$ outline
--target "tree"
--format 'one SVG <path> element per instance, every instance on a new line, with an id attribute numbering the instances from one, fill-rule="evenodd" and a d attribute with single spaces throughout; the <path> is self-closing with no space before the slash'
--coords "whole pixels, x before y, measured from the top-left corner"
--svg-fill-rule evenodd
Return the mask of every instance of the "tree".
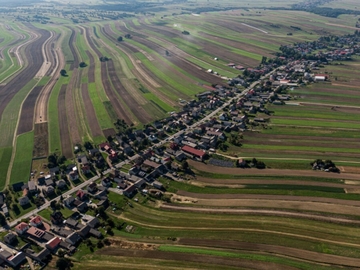
<path id="1" fill-rule="evenodd" d="M 104 245 L 104 244 L 100 239 L 97 244 L 97 246 L 99 249 L 105 246 Z"/>
<path id="2" fill-rule="evenodd" d="M 64 77 L 67 76 L 67 71 L 65 69 L 61 69 L 60 74 L 60 75 Z"/>
<path id="3" fill-rule="evenodd" d="M 53 209 L 57 208 L 56 207 L 56 202 L 54 199 L 52 202 L 51 200 L 50 207 Z"/>
<path id="4" fill-rule="evenodd" d="M 80 62 L 79 65 L 80 68 L 83 68 L 87 66 L 88 65 L 84 62 Z"/>
<path id="5" fill-rule="evenodd" d="M 189 165 L 187 161 L 185 159 L 182 163 L 182 169 L 186 171 L 187 170 L 189 169 Z"/>
<path id="6" fill-rule="evenodd" d="M 59 258 L 56 263 L 56 265 L 57 269 L 62 270 L 67 270 L 71 268 L 73 264 L 72 263 L 70 260 L 71 259 L 65 258 Z"/>
<path id="7" fill-rule="evenodd" d="M 116 39 L 120 42 L 123 41 L 123 37 L 121 36 L 120 36 Z"/>
<path id="8" fill-rule="evenodd" d="M 0 213 L 0 225 L 2 226 L 6 225 L 7 221 L 6 223 L 6 219 L 2 213 Z"/>

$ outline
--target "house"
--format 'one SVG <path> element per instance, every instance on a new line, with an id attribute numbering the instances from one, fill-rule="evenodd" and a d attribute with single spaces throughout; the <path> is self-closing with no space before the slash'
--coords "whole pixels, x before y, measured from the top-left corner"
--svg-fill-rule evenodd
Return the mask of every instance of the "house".
<path id="1" fill-rule="evenodd" d="M 48 241 L 45 245 L 45 247 L 49 249 L 50 251 L 54 251 L 59 245 L 61 241 L 62 240 L 58 237 L 54 237 L 54 238 Z"/>
<path id="2" fill-rule="evenodd" d="M 64 201 L 63 201 L 66 207 L 71 208 L 72 208 L 73 204 L 75 200 L 75 198 L 71 197 L 66 198 Z"/>
<path id="3" fill-rule="evenodd" d="M 202 160 L 203 160 L 206 154 L 204 151 L 196 149 L 186 145 L 182 147 L 182 151 Z"/>
<path id="4" fill-rule="evenodd" d="M 136 187 L 135 185 L 130 185 L 132 186 L 129 186 L 123 191 L 123 195 L 130 198 L 134 196 L 136 193 L 137 192 Z"/>
<path id="5" fill-rule="evenodd" d="M 184 152 L 180 151 L 176 151 L 175 154 L 175 158 L 176 160 L 181 162 L 182 161 L 186 159 L 187 157 Z"/>
<path id="6" fill-rule="evenodd" d="M 45 248 L 37 254 L 36 255 L 36 259 L 39 261 L 45 261 L 51 253 L 48 249 Z"/>
<path id="7" fill-rule="evenodd" d="M 90 174 L 91 173 L 91 169 L 89 165 L 84 165 L 86 166 L 81 167 L 82 173 L 86 175 L 86 174 Z"/>
<path id="8" fill-rule="evenodd" d="M 162 183 L 158 181 L 154 181 L 152 184 L 154 188 L 156 188 L 162 190 L 163 188 L 163 184 Z"/>
<path id="9" fill-rule="evenodd" d="M 145 160 L 143 163 L 143 165 L 144 165 L 151 168 L 152 169 L 156 171 L 160 174 L 166 173 L 166 168 L 163 164 L 159 164 L 149 160 Z"/>
<path id="10" fill-rule="evenodd" d="M 21 235 L 25 233 L 29 228 L 28 224 L 24 222 L 22 222 L 16 226 L 15 229 L 16 232 Z"/>
<path id="11" fill-rule="evenodd" d="M 28 189 L 31 194 L 35 194 L 37 191 L 37 187 L 35 183 L 36 182 L 32 180 L 28 182 Z"/>
<path id="12" fill-rule="evenodd" d="M 87 225 L 91 227 L 92 228 L 96 228 L 100 223 L 99 219 L 95 217 L 93 218 L 87 222 Z"/>
<path id="13" fill-rule="evenodd" d="M 20 205 L 23 206 L 28 205 L 30 202 L 28 197 L 26 196 L 22 196 L 24 197 L 20 197 L 18 200 Z"/>
<path id="14" fill-rule="evenodd" d="M 78 190 L 76 194 L 77 198 L 81 200 L 82 201 L 86 200 L 87 199 L 87 195 L 85 191 L 81 190 Z"/>
<path id="15" fill-rule="evenodd" d="M 66 242 L 72 245 L 76 245 L 81 239 L 80 235 L 76 232 L 74 232 L 71 234 L 67 237 L 66 236 L 65 242 Z"/>
<path id="16" fill-rule="evenodd" d="M 45 231 L 42 230 L 35 227 L 30 227 L 27 231 L 27 233 L 29 236 L 38 240 L 42 239 L 45 234 Z"/>
<path id="17" fill-rule="evenodd" d="M 84 202 L 83 202 L 77 206 L 78 211 L 82 213 L 86 212 L 88 208 L 87 204 Z"/>
<path id="18" fill-rule="evenodd" d="M 69 173 L 69 176 L 70 180 L 74 181 L 79 179 L 79 176 L 78 171 L 73 171 Z"/>
<path id="19" fill-rule="evenodd" d="M 58 166 L 54 167 L 49 169 L 49 173 L 53 176 L 57 175 L 58 173 L 59 175 L 60 170 Z"/>
<path id="20" fill-rule="evenodd" d="M 9 233 L 5 235 L 4 238 L 4 242 L 7 244 L 12 245 L 12 244 L 17 242 L 17 238 L 15 234 L 13 233 Z"/>
<path id="21" fill-rule="evenodd" d="M 61 212 L 59 211 L 52 213 L 50 217 L 51 217 L 51 222 L 56 225 L 62 224 L 63 220 L 63 216 Z"/>
<path id="22" fill-rule="evenodd" d="M 138 188 L 141 189 L 142 188 L 146 185 L 146 181 L 143 179 L 141 179 L 137 181 L 133 184 Z"/>
<path id="23" fill-rule="evenodd" d="M 78 221 L 75 220 L 71 218 L 69 218 L 65 221 L 65 225 L 69 227 L 70 228 L 76 228 L 78 224 Z"/>
<path id="24" fill-rule="evenodd" d="M 12 254 L 6 251 L 1 251 L 0 253 L 0 257 L 5 260 L 8 264 L 14 268 L 17 268 L 26 258 L 25 254 L 23 252 L 19 252 L 15 255 Z M 8 258 L 3 258 L 6 256 L 2 255 L 6 252 L 11 255 L 9 256 L 6 257 Z"/>
<path id="25" fill-rule="evenodd" d="M 45 181 L 45 185 L 48 186 L 53 186 L 54 185 L 54 181 L 50 178 L 51 179 L 46 179 Z"/>
<path id="26" fill-rule="evenodd" d="M 78 159 L 77 157 L 79 163 L 80 163 L 84 166 L 88 165 L 89 163 L 87 157 L 84 155 L 80 156 L 78 156 Z"/>
<path id="27" fill-rule="evenodd" d="M 29 223 L 29 225 L 36 227 L 39 227 L 43 225 L 42 220 L 43 219 L 39 216 L 35 216 L 37 217 L 32 218 Z"/>
<path id="28" fill-rule="evenodd" d="M 81 226 L 76 227 L 79 228 L 78 233 L 80 236 L 84 238 L 88 236 L 86 235 L 88 235 L 91 228 L 90 226 L 86 225 L 85 226 L 83 225 Z"/>
<path id="29" fill-rule="evenodd" d="M 102 205 L 105 209 L 109 206 L 109 202 L 107 198 L 103 200 L 100 200 L 97 204 L 96 203 L 97 207 L 101 207 Z"/>
<path id="30" fill-rule="evenodd" d="M 36 180 L 38 181 L 38 185 L 44 185 L 45 183 L 45 177 L 40 177 Z"/>
<path id="31" fill-rule="evenodd" d="M 110 179 L 108 178 L 104 178 L 101 182 L 102 185 L 107 188 L 110 187 L 111 187 L 112 183 Z"/>
<path id="32" fill-rule="evenodd" d="M 102 236 L 101 232 L 95 229 L 91 228 L 89 231 L 89 234 L 99 239 L 100 238 L 102 238 Z"/>
<path id="33" fill-rule="evenodd" d="M 50 196 L 54 194 L 55 192 L 55 190 L 53 186 L 49 186 L 46 188 L 42 190 L 46 193 L 47 196 Z"/>
<path id="34" fill-rule="evenodd" d="M 60 189 L 65 189 L 67 186 L 66 182 L 64 181 L 66 180 L 60 179 L 57 183 L 56 181 L 56 186 Z"/>
<path id="35" fill-rule="evenodd" d="M 90 193 L 95 193 L 97 190 L 97 184 L 94 182 L 93 182 L 87 187 L 87 191 Z"/>
<path id="36" fill-rule="evenodd" d="M 96 149 L 92 149 L 88 150 L 89 155 L 93 157 L 97 155 L 99 153 L 100 153 L 99 149 L 95 148 Z"/>
<path id="37" fill-rule="evenodd" d="M 9 214 L 8 208 L 6 204 L 3 204 L 1 208 L 1 209 L 5 216 L 8 216 Z"/>

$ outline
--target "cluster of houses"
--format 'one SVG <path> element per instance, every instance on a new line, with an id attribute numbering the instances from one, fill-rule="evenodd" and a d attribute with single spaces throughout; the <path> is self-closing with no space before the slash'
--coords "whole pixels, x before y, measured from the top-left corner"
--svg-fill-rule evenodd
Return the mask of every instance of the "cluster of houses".
<path id="1" fill-rule="evenodd" d="M 52 225 L 48 224 L 39 216 L 35 216 L 27 222 L 22 222 L 15 226 L 14 231 L 9 232 L 4 236 L 3 240 L 6 245 L 0 251 L 0 265 L 5 264 L 15 268 L 25 261 L 27 256 L 41 264 L 43 262 L 47 260 L 50 254 L 55 254 L 60 248 L 71 255 L 76 250 L 76 246 L 84 239 L 90 236 L 98 238 L 102 238 L 101 232 L 96 229 L 101 222 L 95 217 L 87 215 L 83 215 L 80 219 L 74 219 L 72 218 L 64 219 L 61 212 L 54 212 L 51 216 L 51 221 Z M 31 244 L 25 244 L 24 246 L 17 248 L 13 247 L 18 245 L 19 238 L 20 238 Z M 30 247 L 32 245 L 36 245 L 42 249 L 38 252 L 36 252 Z"/>

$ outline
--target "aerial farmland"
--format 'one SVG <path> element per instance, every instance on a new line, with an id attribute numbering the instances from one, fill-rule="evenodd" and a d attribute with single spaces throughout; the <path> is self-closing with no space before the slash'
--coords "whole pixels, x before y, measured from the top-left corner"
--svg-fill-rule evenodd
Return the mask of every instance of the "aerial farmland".
<path id="1" fill-rule="evenodd" d="M 360 269 L 360 160 L 360 87 L 360 15 L 358 1 L 323 0 L 185 1 L 75 1 L 67 3 L 59 1 L 0 1 L 0 195 L 0 267 L 37 269 L 200 269 Z"/>

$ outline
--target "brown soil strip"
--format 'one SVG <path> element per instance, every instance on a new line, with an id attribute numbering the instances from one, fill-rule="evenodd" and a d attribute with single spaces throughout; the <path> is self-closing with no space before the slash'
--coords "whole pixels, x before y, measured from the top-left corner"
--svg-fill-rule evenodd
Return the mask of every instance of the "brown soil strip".
<path id="1" fill-rule="evenodd" d="M 41 36 L 37 39 L 26 46 L 24 54 L 27 57 L 26 62 L 29 64 L 23 69 L 5 85 L 0 85 L 0 120 L 2 115 L 2 114 L 7 105 L 16 93 L 22 89 L 29 81 L 33 79 L 38 71 L 41 67 L 44 60 L 41 47 L 44 42 L 50 37 L 50 32 L 46 30 L 41 30 L 36 28 L 29 24 L 25 24 L 34 31 L 38 32 Z"/>
<path id="2" fill-rule="evenodd" d="M 82 84 L 81 87 L 82 96 L 86 113 L 87 118 L 91 132 L 93 137 L 101 136 L 103 135 L 99 124 L 96 115 L 94 108 L 89 95 L 88 89 L 88 85 L 86 84 Z"/>
<path id="3" fill-rule="evenodd" d="M 128 113 L 126 112 L 112 88 L 111 81 L 110 83 L 108 72 L 108 67 L 107 62 L 102 62 L 101 65 L 101 73 L 102 83 L 104 87 L 104 89 L 109 99 L 111 104 L 113 107 L 119 119 L 124 119 L 127 124 L 131 124 L 132 122 L 130 118 L 128 117 Z"/>
<path id="4" fill-rule="evenodd" d="M 123 99 L 124 103 L 129 107 L 131 111 L 141 123 L 149 123 L 152 119 L 149 114 L 145 111 L 130 94 L 125 88 L 119 79 L 119 78 L 116 73 L 116 69 L 112 60 L 109 60 L 107 63 L 108 71 L 110 80 L 112 83 L 114 88 L 118 92 L 119 96 Z"/>
<path id="5" fill-rule="evenodd" d="M 49 150 L 48 133 L 48 123 L 39 123 L 34 125 L 34 144 L 33 157 L 47 157 L 48 155 Z"/>
<path id="6" fill-rule="evenodd" d="M 311 170 L 307 171 L 306 170 L 272 169 L 266 169 L 262 170 L 256 169 L 250 169 L 230 168 L 226 168 L 226 174 L 235 175 L 254 175 L 271 176 L 275 176 L 279 175 L 284 176 L 284 175 L 289 176 L 315 177 L 332 178 L 339 179 L 356 180 L 360 180 L 360 175 L 358 174 L 340 173 L 342 174 L 331 173 L 320 171 L 315 171 Z M 203 163 L 194 161 L 189 159 L 189 164 L 197 170 L 213 173 L 224 174 L 224 168 Z"/>
<path id="7" fill-rule="evenodd" d="M 108 129 L 104 129 L 103 132 L 103 133 L 106 138 L 110 136 L 114 136 L 116 135 L 116 131 L 112 128 Z"/>
<path id="8" fill-rule="evenodd" d="M 67 120 L 69 124 L 69 127 L 71 131 L 70 133 L 72 142 L 74 145 L 82 142 L 81 137 L 79 131 L 78 124 L 76 116 L 76 111 L 73 93 L 78 88 L 77 86 L 79 78 L 78 79 L 79 73 L 78 75 L 79 71 L 76 67 L 74 70 L 66 91 L 66 96 L 65 98 L 66 102 L 66 106 Z"/>
<path id="9" fill-rule="evenodd" d="M 356 206 L 360 206 L 360 201 L 346 200 L 336 199 L 321 197 L 296 196 L 286 195 L 275 195 L 253 194 L 209 194 L 195 193 L 184 191 L 178 191 L 177 194 L 183 196 L 201 199 L 243 199 L 274 200 L 289 201 L 314 202 L 318 202 L 334 204 Z"/>
<path id="10" fill-rule="evenodd" d="M 76 31 L 73 29 L 71 29 L 72 32 L 69 41 L 69 46 L 73 56 L 74 57 L 74 61 L 72 62 L 70 66 L 70 70 L 73 70 L 79 66 L 79 59 L 75 48 L 76 36 Z"/>
<path id="11" fill-rule="evenodd" d="M 285 270 L 296 269 L 296 268 L 269 262 L 254 261 L 243 259 L 232 258 L 229 261 L 229 258 L 206 255 L 195 254 L 191 254 L 178 252 L 167 252 L 147 250 L 124 250 L 116 248 L 110 247 L 105 248 L 95 252 L 97 254 L 112 256 L 140 257 L 142 258 L 167 260 L 184 261 L 203 263 L 214 265 L 219 265 L 220 268 L 222 265 L 233 266 L 241 268 L 252 269 L 283 269 Z"/>
<path id="12" fill-rule="evenodd" d="M 72 158 L 73 154 L 71 140 L 70 136 L 69 127 L 66 111 L 66 105 L 65 101 L 67 85 L 62 85 L 59 95 L 58 100 L 58 114 L 60 130 L 61 145 L 62 149 L 62 154 L 67 158 Z"/>
<path id="13" fill-rule="evenodd" d="M 88 51 L 86 51 L 86 53 L 89 58 L 89 63 L 88 78 L 88 82 L 90 83 L 94 83 L 95 81 L 95 63 L 93 55 Z"/>
<path id="14" fill-rule="evenodd" d="M 360 259 L 320 253 L 316 252 L 309 251 L 288 247 L 263 244 L 241 242 L 229 240 L 218 240 L 196 239 L 188 239 L 184 238 L 179 240 L 179 243 L 185 245 L 211 247 L 230 249 L 264 252 L 274 254 L 278 254 L 291 257 L 296 258 L 303 260 L 334 265 L 337 265 L 351 267 L 360 267 Z"/>
<path id="15" fill-rule="evenodd" d="M 255 209 L 240 209 L 218 208 L 215 209 L 211 208 L 207 208 L 187 207 L 175 205 L 164 204 L 159 208 L 167 210 L 166 209 L 173 211 L 188 212 L 200 213 L 223 214 L 245 215 L 266 216 L 273 216 L 304 219 L 314 220 L 319 221 L 340 224 L 354 225 L 359 226 L 360 224 L 360 220 L 355 220 L 351 219 L 325 216 L 325 215 L 308 214 L 288 211 L 284 210 Z"/>
<path id="16" fill-rule="evenodd" d="M 22 108 L 18 126 L 17 135 L 19 135 L 30 131 L 33 130 L 34 109 L 37 98 L 43 87 L 44 86 L 36 86 L 30 93 L 25 100 L 22 106 Z"/>

